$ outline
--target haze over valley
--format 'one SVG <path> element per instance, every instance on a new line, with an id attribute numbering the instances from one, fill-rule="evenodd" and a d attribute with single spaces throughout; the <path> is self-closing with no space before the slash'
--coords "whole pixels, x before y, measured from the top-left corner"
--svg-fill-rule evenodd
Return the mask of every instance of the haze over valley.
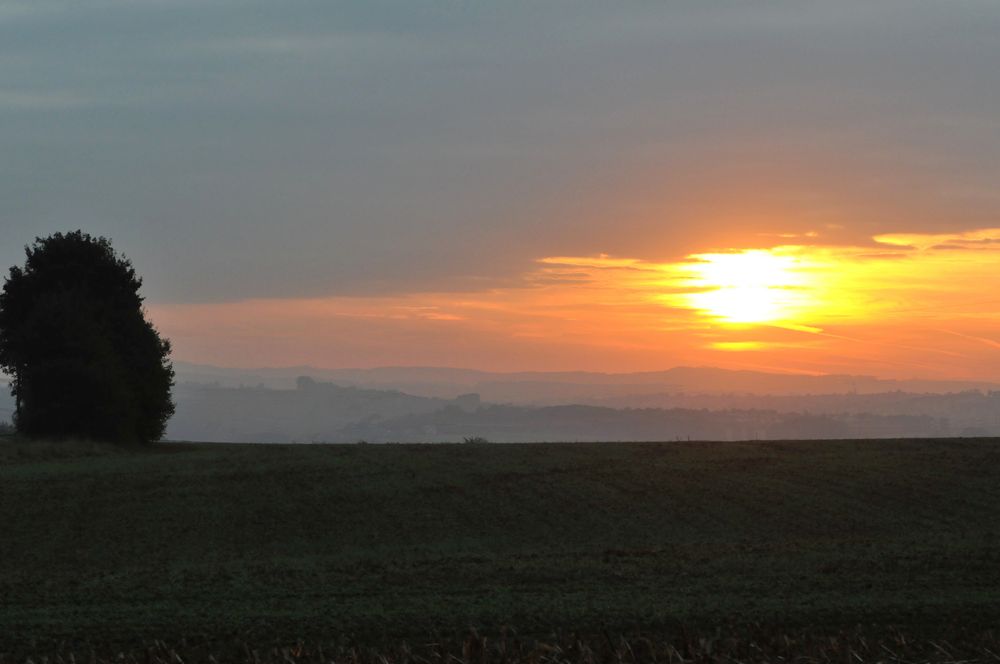
<path id="1" fill-rule="evenodd" d="M 479 437 L 495 442 L 705 439 L 714 440 L 972 436 L 1000 434 L 1000 386 L 983 382 L 882 380 L 864 376 L 813 376 L 685 367 L 656 372 L 613 374 L 589 372 L 536 372 L 502 373 L 436 367 L 392 367 L 369 369 L 321 369 L 306 367 L 239 369 L 177 363 L 176 413 L 167 426 L 169 439 L 238 442 L 456 442 Z"/>

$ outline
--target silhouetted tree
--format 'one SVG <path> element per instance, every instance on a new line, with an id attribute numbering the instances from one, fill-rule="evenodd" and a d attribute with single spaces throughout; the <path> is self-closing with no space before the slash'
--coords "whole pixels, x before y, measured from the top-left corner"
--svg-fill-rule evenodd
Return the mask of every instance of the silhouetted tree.
<path id="1" fill-rule="evenodd" d="M 146 319 L 139 290 L 142 283 L 129 260 L 115 252 L 108 239 L 76 231 L 37 239 L 26 251 L 27 260 L 24 267 L 13 266 L 0 294 L 0 366 L 14 378 L 11 387 L 16 403 L 14 423 L 18 432 L 30 437 L 78 437 L 122 442 L 159 440 L 174 409 L 171 399 L 174 372 L 169 359 L 170 345 Z"/>

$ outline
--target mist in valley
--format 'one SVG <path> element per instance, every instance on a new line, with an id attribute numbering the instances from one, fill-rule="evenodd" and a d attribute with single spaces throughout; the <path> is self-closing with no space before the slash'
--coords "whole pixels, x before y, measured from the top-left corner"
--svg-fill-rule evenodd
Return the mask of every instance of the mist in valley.
<path id="1" fill-rule="evenodd" d="M 305 367 L 246 370 L 177 363 L 176 411 L 167 428 L 168 439 L 231 442 L 460 442 L 475 438 L 495 442 L 872 438 L 1000 435 L 1000 393 L 989 383 L 882 380 L 863 376 L 804 376 L 703 368 L 679 368 L 658 372 L 611 374 L 580 372 L 531 372 L 506 374 L 460 369 L 421 367 L 327 370 Z"/>

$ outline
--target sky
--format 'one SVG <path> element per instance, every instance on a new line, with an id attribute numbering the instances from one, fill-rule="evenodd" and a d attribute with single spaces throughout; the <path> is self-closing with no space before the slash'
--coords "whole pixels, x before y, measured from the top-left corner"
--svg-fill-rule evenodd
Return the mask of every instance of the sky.
<path id="1" fill-rule="evenodd" d="M 6 0 L 0 8 L 0 266 L 23 262 L 23 246 L 39 235 L 78 228 L 110 238 L 144 276 L 149 314 L 182 360 L 242 367 L 310 364 L 315 366 L 444 365 L 500 370 L 655 370 L 677 365 L 708 365 L 792 372 L 987 379 L 1000 374 L 1000 117 L 1000 4 L 994 1 L 682 2 L 299 2 Z"/>

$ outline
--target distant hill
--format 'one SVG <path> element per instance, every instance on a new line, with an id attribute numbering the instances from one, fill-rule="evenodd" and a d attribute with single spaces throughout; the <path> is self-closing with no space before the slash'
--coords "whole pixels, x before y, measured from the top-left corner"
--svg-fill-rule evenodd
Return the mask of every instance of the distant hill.
<path id="1" fill-rule="evenodd" d="M 818 414 L 758 410 L 620 409 L 582 405 L 535 407 L 504 405 L 487 405 L 471 411 L 450 407 L 428 413 L 411 414 L 387 419 L 371 419 L 342 429 L 342 439 L 361 439 L 373 442 L 454 442 L 480 437 L 497 442 L 573 441 L 578 442 L 625 441 L 804 439 L 932 437 L 949 436 L 952 432 L 949 421 L 922 415 Z"/>
<path id="2" fill-rule="evenodd" d="M 249 370 L 217 368 L 178 363 L 178 383 L 174 391 L 178 411 L 168 426 L 168 439 L 249 442 L 461 441 L 465 437 L 482 436 L 494 441 L 723 439 L 927 436 L 979 436 L 1000 434 L 1000 391 L 982 392 L 993 384 L 916 381 L 884 381 L 871 378 L 835 376 L 795 376 L 689 367 L 638 374 L 606 374 L 581 372 L 504 374 L 445 368 L 390 368 L 363 370 L 318 370 L 302 367 Z M 0 422 L 12 420 L 14 404 L 5 383 L 0 386 Z M 290 374 L 297 371 L 315 372 L 308 381 Z M 760 393 L 759 388 L 776 389 L 783 386 L 787 393 Z M 732 389 L 712 391 L 725 382 Z"/>
<path id="3" fill-rule="evenodd" d="M 663 371 L 621 374 L 582 372 L 535 372 L 501 373 L 434 367 L 394 367 L 332 370 L 298 367 L 244 370 L 177 363 L 176 412 L 166 431 L 169 439 L 244 442 L 410 442 L 455 441 L 478 436 L 501 442 L 556 441 L 795 438 L 875 438 L 905 436 L 975 436 L 1000 434 L 1000 394 L 991 383 L 883 380 L 861 376 L 802 376 L 701 367 L 680 367 Z"/>
<path id="4" fill-rule="evenodd" d="M 343 385 L 365 388 L 397 390 L 424 397 L 453 398 L 463 393 L 476 392 L 487 402 L 546 405 L 578 403 L 596 403 L 603 399 L 617 399 L 620 406 L 626 398 L 666 393 L 789 395 L 824 394 L 869 394 L 899 391 L 915 393 L 937 393 L 1000 389 L 1000 384 L 983 381 L 887 380 L 868 376 L 838 375 L 799 375 L 723 369 L 711 367 L 677 367 L 660 371 L 624 373 L 574 372 L 516 372 L 506 373 L 439 367 L 385 367 L 366 369 L 324 369 L 304 366 L 279 368 L 239 369 L 175 362 L 179 381 L 231 387 L 256 386 L 291 388 L 298 376 L 306 375 Z"/>
<path id="5" fill-rule="evenodd" d="M 483 403 L 475 392 L 450 399 L 417 396 L 394 390 L 377 390 L 343 386 L 300 376 L 294 389 L 275 389 L 264 387 L 224 387 L 181 384 L 175 391 L 177 415 L 169 422 L 167 436 L 174 440 L 211 440 L 227 442 L 457 442 L 479 436 L 497 442 L 582 441 L 793 439 L 917 437 L 963 434 L 945 417 L 927 415 L 919 408 L 905 412 L 876 413 L 843 411 L 818 412 L 749 408 L 616 408 L 588 405 L 533 406 Z M 994 408 L 993 398 L 972 392 L 975 408 Z M 780 397 L 756 397 L 776 400 Z"/>
<path id="6" fill-rule="evenodd" d="M 470 395 L 455 399 L 444 399 L 416 396 L 393 390 L 375 390 L 318 382 L 309 377 L 298 377 L 294 389 L 274 389 L 266 387 L 221 387 L 212 385 L 180 384 L 173 390 L 178 411 L 168 424 L 167 437 L 174 440 L 214 440 L 228 442 L 309 442 L 341 439 L 340 431 L 348 425 L 413 414 L 428 413 L 447 407 L 472 408 L 479 406 L 478 396 Z"/>

